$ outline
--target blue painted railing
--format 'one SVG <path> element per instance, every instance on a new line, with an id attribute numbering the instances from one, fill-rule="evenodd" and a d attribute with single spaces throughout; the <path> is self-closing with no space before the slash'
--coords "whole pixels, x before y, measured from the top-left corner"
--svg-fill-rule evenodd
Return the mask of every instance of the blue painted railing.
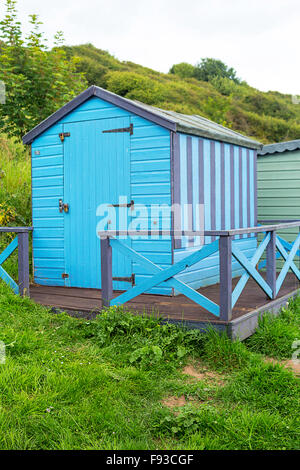
<path id="1" fill-rule="evenodd" d="M 101 268 L 102 290 L 102 302 L 105 307 L 123 304 L 161 284 L 175 289 L 220 319 L 228 322 L 232 316 L 232 310 L 243 291 L 250 277 L 257 283 L 270 299 L 275 299 L 289 270 L 293 272 L 296 277 L 300 282 L 300 271 L 294 263 L 294 257 L 300 255 L 300 232 L 292 244 L 287 242 L 277 235 L 276 231 L 300 226 L 300 221 L 292 221 L 281 223 L 240 229 L 197 232 L 171 232 L 163 231 L 113 232 L 107 231 L 99 233 L 101 241 Z M 213 236 L 219 238 L 213 242 L 203 246 L 185 258 L 167 268 L 163 269 L 120 241 L 117 237 L 138 236 Z M 219 305 L 212 301 L 202 294 L 174 277 L 181 272 L 218 251 L 219 253 L 220 288 L 220 301 Z M 112 248 L 119 251 L 133 262 L 138 263 L 153 276 L 113 298 L 112 275 Z M 256 250 L 250 260 L 244 254 L 232 241 L 236 235 L 251 234 L 264 233 L 264 238 L 258 245 Z M 245 271 L 232 292 L 232 262 L 234 258 Z M 276 261 L 281 256 L 284 260 L 284 264 L 277 278 Z M 266 280 L 262 275 L 259 270 L 266 267 Z M 266 260 L 258 263 L 266 250 Z"/>
<path id="2" fill-rule="evenodd" d="M 0 254 L 0 278 L 13 289 L 14 292 L 23 296 L 29 296 L 29 233 L 33 229 L 30 227 L 0 227 L 0 233 L 16 233 L 17 235 Z M 5 270 L 2 265 L 18 247 L 18 285 Z"/>

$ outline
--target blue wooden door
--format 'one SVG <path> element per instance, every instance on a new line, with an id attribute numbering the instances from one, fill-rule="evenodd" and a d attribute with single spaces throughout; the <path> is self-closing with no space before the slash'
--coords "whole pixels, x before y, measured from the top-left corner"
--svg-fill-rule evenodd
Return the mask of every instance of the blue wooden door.
<path id="1" fill-rule="evenodd" d="M 64 132 L 71 135 L 64 140 L 64 203 L 69 205 L 69 212 L 64 214 L 65 259 L 66 285 L 73 287 L 96 288 L 101 288 L 101 274 L 100 241 L 96 234 L 96 227 L 101 218 L 95 214 L 100 204 L 117 204 L 121 195 L 130 200 L 130 132 L 102 132 L 109 130 L 130 127 L 130 117 L 100 120 L 64 124 Z M 130 277 L 132 273 L 132 263 L 125 257 L 114 250 L 113 255 L 113 277 Z M 125 282 L 114 281 L 113 285 L 114 289 L 128 289 L 131 285 Z"/>

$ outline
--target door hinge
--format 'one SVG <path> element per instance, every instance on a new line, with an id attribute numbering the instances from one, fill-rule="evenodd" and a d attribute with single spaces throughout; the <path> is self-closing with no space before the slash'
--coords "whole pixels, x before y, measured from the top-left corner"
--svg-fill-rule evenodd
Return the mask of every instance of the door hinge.
<path id="1" fill-rule="evenodd" d="M 133 136 L 133 124 L 130 124 L 130 126 L 125 128 L 120 128 L 107 130 L 103 130 L 102 133 L 114 133 L 129 132 L 131 136 L 132 134 Z"/>
<path id="2" fill-rule="evenodd" d="M 62 132 L 64 133 L 59 133 L 59 137 L 62 143 L 63 141 L 64 143 L 65 137 L 70 137 L 70 132 Z"/>
<path id="3" fill-rule="evenodd" d="M 132 286 L 135 286 L 135 275 L 134 273 L 129 277 L 113 277 L 112 280 L 115 281 L 124 282 L 128 282 L 132 284 Z"/>
<path id="4" fill-rule="evenodd" d="M 65 273 L 62 273 L 62 277 L 61 275 L 62 279 L 66 279 L 69 278 L 69 274 Z"/>

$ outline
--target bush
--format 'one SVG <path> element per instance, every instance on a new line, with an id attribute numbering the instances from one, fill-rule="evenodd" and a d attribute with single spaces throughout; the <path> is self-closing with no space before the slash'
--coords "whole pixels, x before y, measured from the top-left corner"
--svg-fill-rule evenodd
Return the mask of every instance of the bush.
<path id="1" fill-rule="evenodd" d="M 127 98 L 141 101 L 147 104 L 158 104 L 163 98 L 163 91 L 162 87 L 150 78 L 131 72 L 110 72 L 107 76 L 107 86 L 108 90 Z"/>
<path id="2" fill-rule="evenodd" d="M 171 68 L 169 72 L 171 74 L 177 75 L 181 78 L 190 78 L 194 77 L 195 73 L 195 67 L 192 65 L 188 63 L 184 62 L 178 64 L 174 64 Z"/>

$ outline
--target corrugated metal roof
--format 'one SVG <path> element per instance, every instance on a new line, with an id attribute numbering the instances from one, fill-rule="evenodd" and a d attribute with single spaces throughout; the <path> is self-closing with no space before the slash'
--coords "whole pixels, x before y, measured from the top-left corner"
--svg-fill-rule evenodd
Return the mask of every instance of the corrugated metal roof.
<path id="1" fill-rule="evenodd" d="M 172 111 L 165 110 L 136 101 L 137 104 L 145 109 L 150 110 L 154 113 L 172 120 L 177 125 L 176 128 L 177 131 L 221 141 L 232 143 L 239 145 L 256 149 L 262 149 L 262 144 L 241 134 L 198 115 L 188 115 L 179 113 Z"/>
<path id="2" fill-rule="evenodd" d="M 39 135 L 58 121 L 71 112 L 77 107 L 91 97 L 96 96 L 106 101 L 136 114 L 171 130 L 216 140 L 255 149 L 261 149 L 262 145 L 259 142 L 198 115 L 188 115 L 160 109 L 140 102 L 127 99 L 96 86 L 91 86 L 86 90 L 42 122 L 23 137 L 23 142 L 28 145 Z"/>
<path id="3" fill-rule="evenodd" d="M 258 155 L 266 155 L 276 153 L 280 153 L 288 151 L 293 151 L 299 149 L 300 149 L 300 140 L 291 140 L 293 141 L 288 141 L 284 142 L 271 144 L 263 146 L 263 147 L 259 152 L 258 150 Z"/>

